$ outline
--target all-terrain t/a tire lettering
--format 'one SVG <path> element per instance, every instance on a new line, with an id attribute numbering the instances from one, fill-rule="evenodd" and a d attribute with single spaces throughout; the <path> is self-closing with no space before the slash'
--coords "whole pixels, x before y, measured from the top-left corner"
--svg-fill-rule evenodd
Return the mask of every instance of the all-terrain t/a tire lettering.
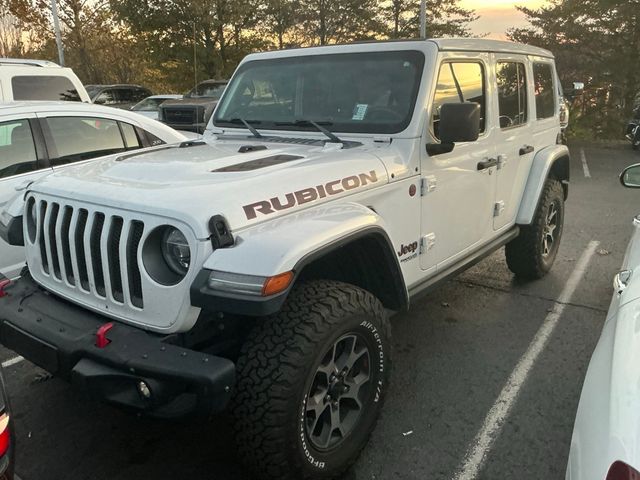
<path id="1" fill-rule="evenodd" d="M 282 311 L 258 324 L 244 346 L 237 367 L 238 379 L 233 408 L 239 452 L 246 464 L 263 478 L 281 479 L 332 478 L 346 470 L 355 460 L 374 427 L 384 399 L 391 365 L 390 327 L 383 306 L 373 295 L 355 286 L 335 281 L 311 281 L 295 288 Z"/>

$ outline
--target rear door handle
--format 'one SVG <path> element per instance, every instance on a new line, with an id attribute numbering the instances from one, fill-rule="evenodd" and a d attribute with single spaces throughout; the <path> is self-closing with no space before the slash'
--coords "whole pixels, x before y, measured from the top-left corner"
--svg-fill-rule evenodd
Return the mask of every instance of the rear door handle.
<path id="1" fill-rule="evenodd" d="M 493 158 L 491 158 L 477 163 L 477 170 L 480 171 L 485 170 L 498 165 L 498 160 Z"/>
<path id="2" fill-rule="evenodd" d="M 530 145 L 526 145 L 522 147 L 521 147 L 519 151 L 519 155 L 521 156 L 529 154 L 534 152 L 534 147 Z"/>

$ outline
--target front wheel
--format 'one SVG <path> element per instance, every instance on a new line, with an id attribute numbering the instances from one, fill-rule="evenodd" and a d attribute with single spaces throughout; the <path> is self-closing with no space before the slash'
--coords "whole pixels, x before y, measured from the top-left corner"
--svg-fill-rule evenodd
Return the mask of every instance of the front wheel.
<path id="1" fill-rule="evenodd" d="M 519 236 L 506 245 L 505 251 L 507 264 L 510 270 L 517 276 L 524 279 L 537 279 L 543 277 L 551 268 L 556 258 L 563 230 L 564 214 L 564 192 L 561 184 L 556 178 L 547 178 L 532 223 L 521 227 Z"/>
<path id="2" fill-rule="evenodd" d="M 236 420 L 236 439 L 241 457 L 260 479 L 332 479 L 345 471 L 358 457 L 376 423 L 386 393 L 391 363 L 391 339 L 389 323 L 382 304 L 372 294 L 352 285 L 333 281 L 311 281 L 296 287 L 291 293 L 282 311 L 257 325 L 244 345 L 237 367 L 238 382 L 232 410 Z"/>

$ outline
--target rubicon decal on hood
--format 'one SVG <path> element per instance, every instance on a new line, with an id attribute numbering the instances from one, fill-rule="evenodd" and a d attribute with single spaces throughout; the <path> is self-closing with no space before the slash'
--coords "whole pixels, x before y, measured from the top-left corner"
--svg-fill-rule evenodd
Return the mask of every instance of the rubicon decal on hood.
<path id="1" fill-rule="evenodd" d="M 287 209 L 322 198 L 358 188 L 365 185 L 378 182 L 376 171 L 372 170 L 368 173 L 362 173 L 331 181 L 324 184 L 306 188 L 293 192 L 284 194 L 284 200 L 277 196 L 268 200 L 264 200 L 243 206 L 243 209 L 248 220 L 255 219 L 259 213 L 264 215 L 268 215 L 283 210 Z"/>

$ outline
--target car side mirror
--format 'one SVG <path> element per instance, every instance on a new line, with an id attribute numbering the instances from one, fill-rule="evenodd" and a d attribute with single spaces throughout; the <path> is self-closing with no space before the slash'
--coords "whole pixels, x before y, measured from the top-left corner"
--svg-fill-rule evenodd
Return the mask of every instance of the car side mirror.
<path id="1" fill-rule="evenodd" d="M 634 164 L 624 169 L 620 175 L 620 180 L 623 186 L 630 188 L 640 188 L 640 164 Z"/>
<path id="2" fill-rule="evenodd" d="M 432 155 L 451 152 L 457 142 L 472 142 L 478 139 L 480 132 L 480 106 L 478 103 L 466 102 L 464 103 L 449 103 L 443 104 L 440 108 L 438 135 L 441 142 L 436 144 L 434 143 L 427 145 L 427 152 Z"/>
<path id="3" fill-rule="evenodd" d="M 573 84 L 573 88 L 575 92 L 579 92 L 583 91 L 585 86 L 583 82 L 574 82 Z"/>

